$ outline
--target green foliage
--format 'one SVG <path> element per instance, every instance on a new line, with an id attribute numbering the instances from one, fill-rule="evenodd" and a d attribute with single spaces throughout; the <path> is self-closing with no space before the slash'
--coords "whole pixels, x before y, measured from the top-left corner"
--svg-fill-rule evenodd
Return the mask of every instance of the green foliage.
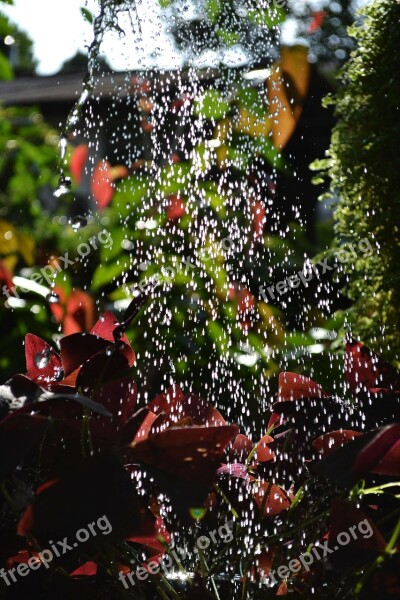
<path id="1" fill-rule="evenodd" d="M 46 252 L 50 255 L 57 246 L 62 247 L 59 241 L 62 234 L 60 226 L 53 222 L 51 216 L 65 214 L 65 208 L 53 197 L 52 190 L 57 184 L 58 136 L 43 120 L 42 116 L 33 108 L 0 107 L 0 241 L 0 265 L 5 266 L 11 274 L 21 275 L 21 269 L 31 269 L 34 265 L 41 264 Z M 45 299 L 34 293 L 27 293 L 17 310 L 5 310 L 3 304 L 5 297 L 1 295 L 0 325 L 2 336 L 3 353 L 0 357 L 0 371 L 3 378 L 9 376 L 12 368 L 24 372 L 23 362 L 15 364 L 16 357 L 20 358 L 21 337 L 30 330 L 43 334 L 51 335 L 49 324 L 49 308 Z"/>
<path id="2" fill-rule="evenodd" d="M 14 75 L 26 75 L 34 73 L 36 68 L 36 61 L 33 55 L 33 43 L 24 31 L 22 31 L 4 15 L 0 13 L 0 80 L 7 80 L 12 79 Z M 8 36 L 13 38 L 12 44 L 6 45 L 3 40 Z M 13 59 L 11 62 L 9 56 L 11 47 L 13 47 Z M 6 4 L 12 4 L 10 1 Z"/>
<path id="3" fill-rule="evenodd" d="M 226 115 L 229 111 L 230 107 L 229 103 L 224 100 L 221 93 L 216 90 L 209 90 L 203 94 L 201 98 L 195 103 L 195 114 L 198 116 L 202 116 L 207 119 L 219 119 Z"/>
<path id="4" fill-rule="evenodd" d="M 36 219 L 43 218 L 41 225 L 44 225 L 43 206 L 39 198 L 40 192 L 46 186 L 55 185 L 57 180 L 57 153 L 58 135 L 44 121 L 39 112 L 33 108 L 25 109 L 8 107 L 4 108 L 0 107 L 0 202 L 3 207 L 2 217 L 12 221 L 16 226 L 26 224 L 28 215 L 34 222 L 29 225 L 31 232 L 35 227 Z"/>
<path id="5" fill-rule="evenodd" d="M 400 360 L 400 252 L 399 248 L 400 180 L 400 128 L 399 109 L 400 87 L 400 4 L 391 0 L 378 0 L 363 10 L 364 20 L 351 31 L 358 44 L 342 74 L 342 87 L 335 99 L 338 122 L 333 132 L 328 158 L 320 164 L 330 175 L 332 193 L 340 195 L 336 213 L 336 232 L 338 240 L 358 243 L 360 239 L 367 238 L 376 249 L 373 254 L 346 266 L 349 279 L 347 293 L 354 302 L 355 332 L 371 345 L 392 359 Z"/>

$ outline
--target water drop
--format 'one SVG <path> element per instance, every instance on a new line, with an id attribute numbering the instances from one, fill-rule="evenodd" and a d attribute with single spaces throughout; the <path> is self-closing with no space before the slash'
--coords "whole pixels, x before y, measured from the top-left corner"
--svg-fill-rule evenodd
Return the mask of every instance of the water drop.
<path id="1" fill-rule="evenodd" d="M 51 351 L 49 347 L 37 353 L 34 358 L 35 365 L 40 369 L 44 368 L 49 364 L 50 360 Z"/>
<path id="2" fill-rule="evenodd" d="M 53 195 L 58 198 L 66 194 L 70 191 L 72 184 L 71 178 L 67 177 L 60 177 L 58 186 L 56 190 L 54 191 Z"/>
<path id="3" fill-rule="evenodd" d="M 86 226 L 88 221 L 87 220 L 84 216 L 79 215 L 73 219 L 71 226 L 74 231 L 78 231 L 81 228 Z"/>
<path id="4" fill-rule="evenodd" d="M 51 304 L 59 303 L 60 302 L 60 298 L 58 294 L 54 292 L 50 292 L 46 297 L 47 301 Z"/>

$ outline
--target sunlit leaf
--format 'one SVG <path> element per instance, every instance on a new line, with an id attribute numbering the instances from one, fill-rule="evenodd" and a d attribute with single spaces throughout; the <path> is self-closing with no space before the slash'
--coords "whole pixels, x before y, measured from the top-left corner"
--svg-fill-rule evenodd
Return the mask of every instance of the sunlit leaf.
<path id="1" fill-rule="evenodd" d="M 230 105 L 223 97 L 222 93 L 216 90 L 209 90 L 203 94 L 200 98 L 195 101 L 194 106 L 194 111 L 197 116 L 201 116 L 207 119 L 219 119 L 225 116 L 230 111 Z"/>
<path id="2" fill-rule="evenodd" d="M 85 20 L 91 24 L 93 23 L 93 17 L 92 13 L 86 8 L 82 7 L 80 9 L 81 13 Z"/>
<path id="3" fill-rule="evenodd" d="M 277 7 L 275 5 L 273 9 L 267 8 L 269 9 L 250 10 L 248 14 L 251 21 L 260 26 L 265 26 L 271 28 L 280 24 L 286 19 L 286 11 L 281 7 Z"/>
<path id="4" fill-rule="evenodd" d="M 206 13 L 208 17 L 213 24 L 215 23 L 217 19 L 221 9 L 221 5 L 220 0 L 206 0 L 205 7 Z"/>

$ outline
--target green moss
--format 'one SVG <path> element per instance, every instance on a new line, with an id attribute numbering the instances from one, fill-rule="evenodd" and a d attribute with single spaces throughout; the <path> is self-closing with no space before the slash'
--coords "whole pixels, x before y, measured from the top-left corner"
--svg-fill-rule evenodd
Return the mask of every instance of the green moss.
<path id="1" fill-rule="evenodd" d="M 353 301 L 354 333 L 391 359 L 400 360 L 400 3 L 393 0 L 378 0 L 362 10 L 362 21 L 350 31 L 359 44 L 341 73 L 343 85 L 334 100 L 338 122 L 333 132 L 328 158 L 321 164 L 331 177 L 331 193 L 339 197 L 335 215 L 335 229 L 338 243 L 344 240 L 356 243 L 362 238 L 368 238 L 376 250 L 369 258 L 365 256 L 355 264 L 346 265 L 349 281 L 345 291 Z"/>

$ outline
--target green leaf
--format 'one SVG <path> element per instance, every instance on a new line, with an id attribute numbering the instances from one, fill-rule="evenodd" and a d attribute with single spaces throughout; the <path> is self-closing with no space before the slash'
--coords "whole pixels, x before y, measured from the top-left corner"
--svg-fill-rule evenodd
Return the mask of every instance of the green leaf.
<path id="1" fill-rule="evenodd" d="M 1 53 L 0 54 L 0 80 L 9 80 L 13 79 L 14 76 L 12 68 L 10 63 L 6 57 Z"/>
<path id="2" fill-rule="evenodd" d="M 113 283 L 124 274 L 130 271 L 132 264 L 131 257 L 123 256 L 115 262 L 108 264 L 100 264 L 97 268 L 93 276 L 92 283 L 92 288 L 95 292 L 108 284 Z"/>
<path id="3" fill-rule="evenodd" d="M 159 2 L 160 7 L 164 9 L 168 8 L 170 5 L 170 0 L 158 0 Z"/>
<path id="4" fill-rule="evenodd" d="M 281 152 L 275 147 L 270 139 L 265 137 L 257 137 L 252 140 L 253 146 L 256 152 L 268 160 L 272 166 L 281 171 L 287 171 L 288 167 L 284 158 Z"/>
<path id="5" fill-rule="evenodd" d="M 255 116 L 260 118 L 264 118 L 266 113 L 266 108 L 258 90 L 251 88 L 244 88 L 238 92 L 237 97 L 240 104 L 247 110 Z"/>
<path id="6" fill-rule="evenodd" d="M 87 9 L 83 7 L 80 8 L 81 13 L 85 20 L 89 22 L 91 24 L 93 24 L 93 16 L 91 12 Z"/>
<path id="7" fill-rule="evenodd" d="M 227 157 L 232 166 L 237 169 L 241 171 L 245 171 L 250 161 L 251 157 L 249 154 L 238 149 L 228 146 L 227 149 Z"/>
<path id="8" fill-rule="evenodd" d="M 201 116 L 207 119 L 213 119 L 217 120 L 225 116 L 230 111 L 230 104 L 223 99 L 221 92 L 214 90 L 209 90 L 202 95 L 194 104 L 194 112 L 196 116 Z"/>
<path id="9" fill-rule="evenodd" d="M 180 191 L 186 190 L 191 178 L 191 173 L 190 164 L 184 163 L 179 163 L 174 165 L 168 166 L 161 170 L 159 181 L 157 189 L 166 195 L 177 193 Z"/>
<path id="10" fill-rule="evenodd" d="M 207 203 L 214 211 L 218 213 L 218 214 L 221 219 L 225 219 L 227 215 L 226 206 L 227 202 L 227 198 L 219 193 L 206 190 L 205 195 L 205 199 Z"/>
<path id="11" fill-rule="evenodd" d="M 225 29 L 218 29 L 216 32 L 217 35 L 224 44 L 228 46 L 232 46 L 236 43 L 238 42 L 239 38 L 240 37 L 238 33 L 232 32 Z"/>
<path id="12" fill-rule="evenodd" d="M 221 9 L 220 0 L 206 0 L 205 8 L 207 16 L 214 25 L 216 22 Z"/>
<path id="13" fill-rule="evenodd" d="M 194 148 L 192 158 L 193 165 L 195 169 L 205 174 L 211 168 L 212 164 L 212 154 L 209 148 L 203 143 L 199 144 Z"/>
<path id="14" fill-rule="evenodd" d="M 217 350 L 218 350 L 219 354 L 223 355 L 228 352 L 229 344 L 229 338 L 225 330 L 221 327 L 219 323 L 215 321 L 210 321 L 208 324 L 208 329 L 210 336 L 214 343 Z"/>
<path id="15" fill-rule="evenodd" d="M 265 26 L 271 28 L 280 24 L 284 21 L 286 17 L 286 13 L 284 9 L 280 7 L 274 7 L 273 9 L 257 10 L 253 10 L 249 11 L 248 15 L 251 21 L 256 24 L 260 26 Z"/>
<path id="16" fill-rule="evenodd" d="M 149 182 L 144 176 L 133 175 L 122 180 L 117 184 L 112 203 L 111 208 L 117 214 L 124 217 L 129 215 L 130 216 L 137 214 L 142 204 L 143 199 L 147 194 Z"/>

